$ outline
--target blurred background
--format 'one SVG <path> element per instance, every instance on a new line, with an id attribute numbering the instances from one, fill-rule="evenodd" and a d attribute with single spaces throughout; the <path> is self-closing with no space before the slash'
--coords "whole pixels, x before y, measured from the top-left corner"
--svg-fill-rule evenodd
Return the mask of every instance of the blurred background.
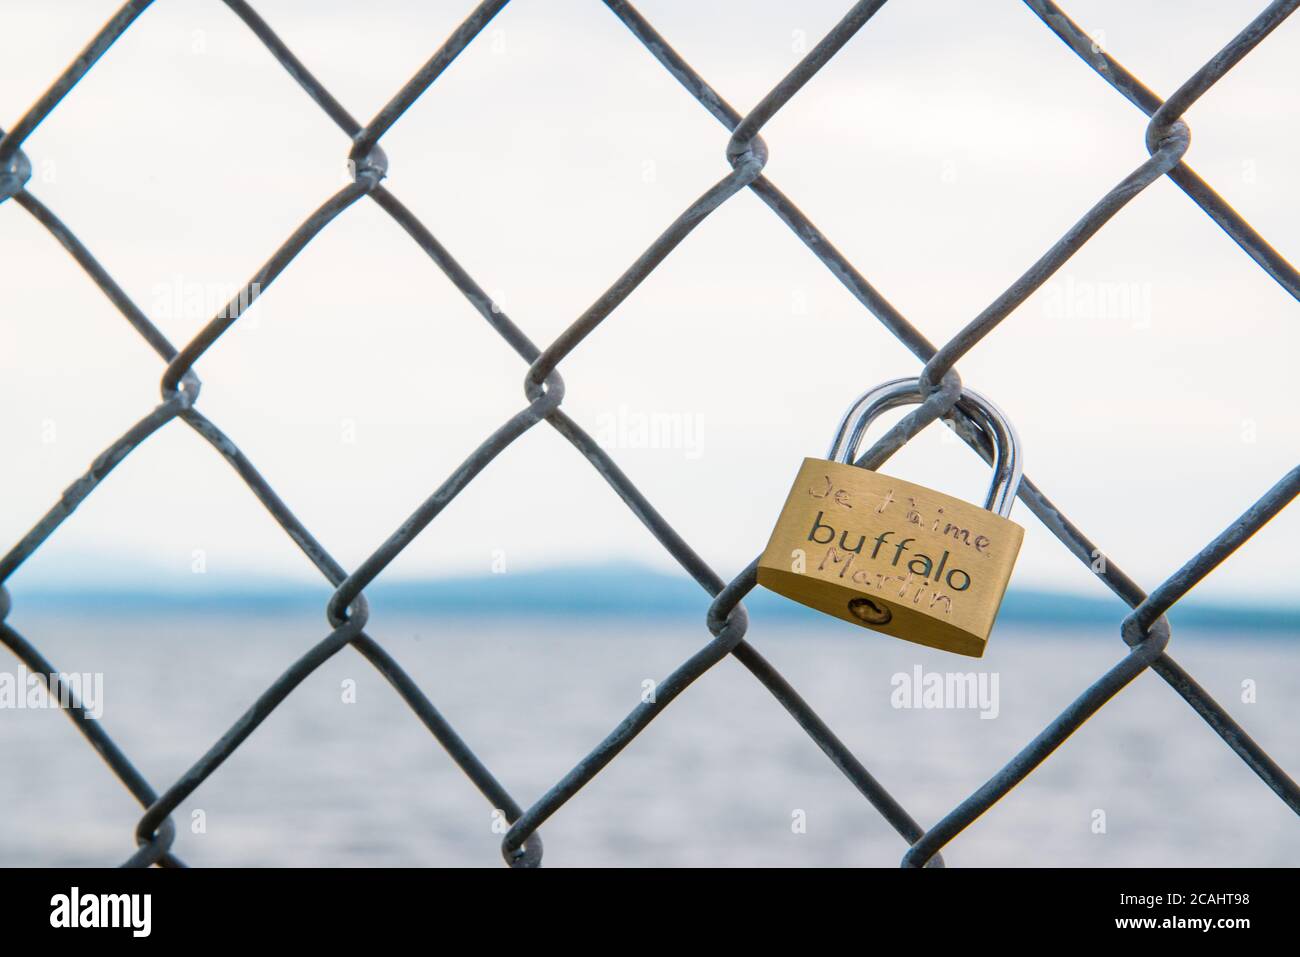
<path id="1" fill-rule="evenodd" d="M 991 397 L 1016 423 L 1033 480 L 1135 581 L 1154 588 L 1295 465 L 1296 304 L 1170 181 L 1145 190 L 958 366 L 965 383 Z M 1023 5 L 893 0 L 764 128 L 769 176 L 897 308 L 936 343 L 954 335 L 1145 157 L 1145 117 L 1093 73 Z M 727 172 L 725 131 L 595 0 L 514 0 L 384 137 L 390 187 L 538 345 L 550 342 L 598 297 L 680 212 Z M 372 630 L 526 807 L 637 705 L 643 680 L 659 680 L 706 641 L 707 599 L 568 443 L 543 424 L 512 445 L 407 548 L 378 582 L 405 596 L 388 615 L 376 591 Z M 729 579 L 762 549 L 800 459 L 823 454 L 844 407 L 864 389 L 920 366 L 757 198 L 744 191 L 712 214 L 565 362 L 565 405 L 706 561 Z M 374 550 L 487 434 L 524 406 L 523 363 L 385 213 L 362 200 L 324 230 L 198 364 L 204 412 L 234 439 L 316 537 L 349 569 Z M 188 341 L 346 176 L 347 141 L 230 10 L 214 0 L 158 0 L 27 140 L 32 192 L 59 215 L 174 344 Z M 226 464 L 191 430 L 174 422 L 139 447 L 11 579 L 12 623 L 64 670 L 105 672 L 105 727 L 160 789 L 191 765 L 284 667 L 326 634 L 324 582 Z M 1120 602 L 1019 505 L 1027 536 L 989 655 L 978 663 L 892 642 L 756 597 L 750 636 L 922 825 L 934 822 L 983 782 L 1123 653 Z M 724 660 L 543 829 L 549 864 L 895 864 L 905 847 L 744 668 Z M 369 666 L 347 649 L 307 682 L 182 809 L 206 811 L 206 834 L 182 826 L 177 852 L 197 863 L 496 863 L 491 810 Z M 944 853 L 953 864 L 1279 864 L 1300 850 L 1295 818 L 1156 675 L 1144 675 Z M 19 540 L 108 444 L 157 404 L 162 363 L 39 223 L 11 201 L 0 205 L 0 438 L 11 465 L 0 476 L 0 548 Z M 1300 765 L 1291 723 L 1299 678 L 1294 508 L 1277 517 L 1175 609 L 1173 653 L 1286 768 Z M 138 809 L 64 718 L 0 709 L 0 862 L 110 864 L 127 855 Z M 1287 21 L 1189 110 L 1190 163 L 1284 255 L 1300 246 L 1300 135 L 1275 121 L 1294 104 L 1300 24 Z M 370 118 L 466 17 L 471 3 L 258 1 L 253 5 L 354 116 Z M 746 112 L 839 20 L 848 2 L 644 2 L 637 8 L 734 107 Z M 1169 95 L 1261 10 L 1261 2 L 1070 2 L 1066 12 L 1159 95 Z M 0 125 L 11 126 L 116 10 L 116 2 L 12 3 L 0 39 Z M 1000 674 L 1000 716 L 892 708 L 891 676 L 916 667 Z M 930 427 L 889 463 L 887 471 L 971 499 L 982 495 L 987 469 L 941 427 Z M 669 598 L 627 603 L 617 619 L 601 596 L 612 567 L 620 591 Z M 564 601 L 529 604 L 535 581 Z"/>

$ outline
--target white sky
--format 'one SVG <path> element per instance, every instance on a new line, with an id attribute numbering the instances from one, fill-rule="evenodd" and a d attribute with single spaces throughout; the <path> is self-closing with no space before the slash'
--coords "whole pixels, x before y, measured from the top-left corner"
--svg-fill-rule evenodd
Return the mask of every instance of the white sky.
<path id="1" fill-rule="evenodd" d="M 1022 434 L 1028 473 L 1119 564 L 1149 589 L 1168 575 L 1294 465 L 1300 432 L 1294 415 L 1300 308 L 1168 180 L 1147 189 L 959 366 L 965 382 L 1001 404 Z M 1113 185 L 1144 160 L 1144 117 L 1083 64 L 1020 3 L 892 0 L 763 131 L 772 154 L 766 173 L 906 316 L 939 343 L 979 312 Z M 515 0 L 384 138 L 392 189 L 540 345 L 560 334 L 696 196 L 726 173 L 726 133 L 599 2 Z M 523 406 L 524 365 L 386 214 L 364 199 L 326 229 L 196 367 L 205 384 L 199 407 L 235 440 L 333 554 L 350 568 L 381 542 L 486 434 Z M 693 432 L 677 449 L 613 448 L 615 460 L 709 562 L 728 578 L 761 550 L 801 457 L 823 454 L 842 410 L 862 390 L 920 367 L 757 198 L 746 191 L 709 217 L 562 366 L 568 412 L 595 433 L 622 413 L 677 416 Z M 68 223 L 177 346 L 343 181 L 348 142 L 227 8 L 214 0 L 158 0 L 28 140 L 33 192 Z M 0 435 L 8 466 L 0 472 L 0 541 L 14 543 L 100 451 L 157 403 L 162 364 L 44 229 L 13 202 L 0 204 Z M 177 421 L 130 457 L 15 578 L 15 584 L 87 575 L 100 566 L 137 585 L 188 572 L 196 548 L 217 577 L 266 572 L 314 579 L 316 573 L 215 452 Z M 394 577 L 487 572 L 498 548 L 511 569 L 628 559 L 669 568 L 672 561 L 576 452 L 544 424 L 506 451 L 389 569 Z M 1293 128 L 1300 23 L 1293 17 L 1191 109 L 1189 162 L 1285 254 L 1300 251 L 1300 137 Z M 357 118 L 367 120 L 467 15 L 472 3 L 258 1 L 254 6 Z M 848 9 L 848 2 L 642 2 L 640 11 L 737 109 L 748 110 L 786 71 Z M 1262 9 L 1262 2 L 1070 2 L 1065 9 L 1154 90 L 1166 96 Z M 115 1 L 7 2 L 0 40 L 0 125 L 11 126 L 118 6 Z M 1291 509 L 1264 529 L 1196 594 L 1291 600 L 1300 509 Z M 977 500 L 986 478 L 977 457 L 932 427 L 885 469 Z M 1100 585 L 1019 504 L 1012 515 L 1029 529 L 1013 583 L 1096 593 Z M 1100 314 L 1076 297 L 1098 289 L 1134 293 L 1127 314 Z M 179 284 L 209 296 L 203 308 L 167 292 Z"/>

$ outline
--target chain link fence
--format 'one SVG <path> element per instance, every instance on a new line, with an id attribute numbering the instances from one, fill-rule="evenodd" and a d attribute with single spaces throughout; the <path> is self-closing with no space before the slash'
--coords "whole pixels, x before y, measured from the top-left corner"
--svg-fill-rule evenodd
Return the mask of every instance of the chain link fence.
<path id="1" fill-rule="evenodd" d="M 706 217 L 741 190 L 752 190 L 881 324 L 922 362 L 919 377 L 928 396 L 856 463 L 874 469 L 928 424 L 943 416 L 984 460 L 992 460 L 990 437 L 955 405 L 962 392 L 955 364 L 1050 277 L 1127 203 L 1160 177 L 1167 176 L 1285 290 L 1300 300 L 1300 274 L 1184 161 L 1190 138 L 1181 115 L 1300 6 L 1300 0 L 1276 0 L 1164 101 L 1098 46 L 1051 0 L 1023 0 L 1029 9 L 1090 68 L 1148 117 L 1145 160 L 1102 198 L 1030 268 L 950 340 L 936 347 L 871 284 L 763 173 L 768 154 L 761 129 L 882 7 L 886 0 L 862 0 L 746 115 L 737 111 L 689 65 L 629 2 L 605 0 L 606 7 L 730 134 L 725 153 L 732 170 L 686 209 L 595 302 L 551 343 L 540 348 L 503 312 L 416 216 L 386 186 L 382 137 L 509 2 L 489 0 L 480 4 L 368 124 L 353 118 L 245 0 L 223 1 L 349 139 L 351 181 L 307 217 L 226 307 L 179 349 L 160 332 L 60 218 L 25 188 L 32 169 L 22 143 L 153 0 L 129 0 L 28 112 L 0 140 L 0 197 L 24 208 L 58 240 L 164 362 L 160 403 L 115 441 L 0 561 L 0 640 L 58 696 L 72 693 L 37 646 L 4 622 L 12 602 L 3 584 L 136 447 L 175 420 L 189 426 L 211 445 L 335 589 L 326 609 L 332 631 L 271 683 L 260 697 L 188 771 L 160 794 L 73 696 L 69 717 L 143 808 L 127 864 L 180 866 L 171 815 L 314 669 L 349 645 L 378 670 L 495 809 L 511 822 L 500 849 L 511 866 L 539 866 L 544 856 L 539 829 L 703 673 L 732 654 L 769 690 L 850 782 L 904 839 L 903 866 L 942 866 L 942 848 L 1048 758 L 1080 725 L 1147 668 L 1162 677 L 1291 810 L 1300 814 L 1300 787 L 1168 653 L 1171 634 L 1165 612 L 1300 492 L 1300 467 L 1291 470 L 1173 575 L 1147 593 L 1060 511 L 1030 478 L 1023 479 L 1018 498 L 1057 539 L 1133 609 L 1118 625 L 1128 650 L 987 782 L 927 829 L 918 823 L 746 639 L 747 617 L 741 601 L 755 584 L 755 562 L 728 583 L 703 561 L 581 426 L 564 412 L 560 365 Z M 658 686 L 654 700 L 641 703 L 563 778 L 529 805 L 520 805 L 382 645 L 365 630 L 369 614 L 364 590 L 503 449 L 543 421 L 577 449 L 666 550 L 713 599 L 705 620 L 711 639 Z M 349 206 L 368 197 L 396 221 L 526 364 L 525 406 L 491 433 L 359 567 L 349 571 L 336 562 L 230 438 L 198 409 L 200 383 L 193 366 L 311 241 Z"/>

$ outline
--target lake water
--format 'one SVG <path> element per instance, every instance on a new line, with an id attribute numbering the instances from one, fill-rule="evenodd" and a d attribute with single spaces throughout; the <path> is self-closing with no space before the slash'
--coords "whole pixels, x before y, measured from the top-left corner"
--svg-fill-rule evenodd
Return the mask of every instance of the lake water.
<path id="1" fill-rule="evenodd" d="M 344 649 L 304 683 L 178 811 L 177 854 L 194 865 L 501 865 L 491 808 L 385 682 L 354 650 Z M 542 827 L 547 866 L 897 865 L 905 844 L 741 664 L 728 657 L 688 689 L 617 759 Z M 1147 672 L 1104 708 L 1028 779 L 944 849 L 948 865 L 1293 865 L 1300 856 L 1300 822 L 1162 679 Z M 922 826 L 932 824 L 988 778 L 1126 650 L 1116 631 L 1000 627 L 984 660 L 958 658 L 821 620 L 809 624 L 755 621 L 748 635 Z M 369 631 L 399 660 L 521 805 L 527 806 L 573 766 L 638 703 L 646 679 L 661 679 L 708 640 L 702 625 L 691 620 L 570 617 L 476 619 L 375 613 Z M 188 768 L 296 656 L 327 633 L 318 613 L 129 615 L 23 611 L 21 600 L 10 621 L 60 669 L 104 673 L 103 725 L 159 791 Z M 0 862 L 7 865 L 110 865 L 130 855 L 139 809 L 66 717 L 52 711 L 0 710 Z M 1293 776 L 1300 767 L 1300 636 L 1176 631 L 1170 651 Z M 984 719 L 977 710 L 894 708 L 892 676 L 925 672 L 982 672 L 998 676 L 997 718 Z M 202 810 L 207 831 L 192 833 L 193 811 Z M 18 660 L 4 653 L 0 671 L 19 672 Z M 346 680 L 355 680 L 355 703 L 343 702 Z M 1247 681 L 1254 681 L 1256 701 L 1241 701 Z"/>

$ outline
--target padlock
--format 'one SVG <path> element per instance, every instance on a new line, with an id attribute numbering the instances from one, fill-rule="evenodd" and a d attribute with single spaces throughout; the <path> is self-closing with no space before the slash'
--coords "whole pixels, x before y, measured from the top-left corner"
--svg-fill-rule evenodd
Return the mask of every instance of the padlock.
<path id="1" fill-rule="evenodd" d="M 916 643 L 974 657 L 982 657 L 1024 536 L 1023 528 L 1007 519 L 1019 487 L 1022 469 L 1018 439 L 1006 417 L 988 400 L 965 388 L 958 404 L 982 429 L 994 445 L 994 476 L 983 508 L 916 484 L 851 464 L 867 427 L 881 412 L 923 400 L 918 379 L 898 379 L 865 393 L 845 414 L 827 459 L 805 458 L 758 565 L 757 580 L 768 589 L 845 621 Z"/>

